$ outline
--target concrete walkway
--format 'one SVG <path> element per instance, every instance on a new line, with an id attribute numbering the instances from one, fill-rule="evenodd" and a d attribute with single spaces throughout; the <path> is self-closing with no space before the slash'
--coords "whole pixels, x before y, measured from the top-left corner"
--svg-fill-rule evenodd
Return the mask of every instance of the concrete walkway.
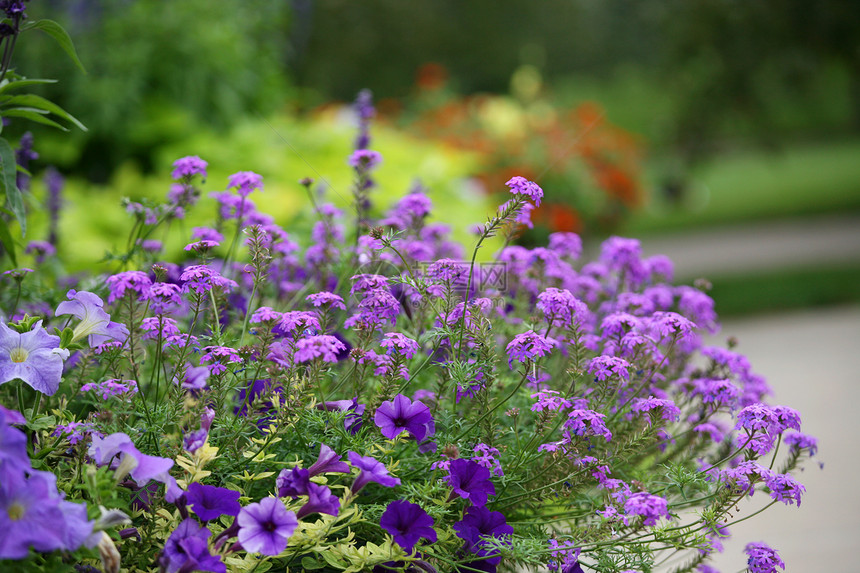
<path id="1" fill-rule="evenodd" d="M 740 225 L 712 230 L 648 237 L 642 240 L 644 255 L 665 254 L 674 261 L 677 280 L 737 273 L 744 273 L 812 265 L 827 265 L 842 262 L 860 262 L 860 215 L 820 216 L 807 219 Z"/>

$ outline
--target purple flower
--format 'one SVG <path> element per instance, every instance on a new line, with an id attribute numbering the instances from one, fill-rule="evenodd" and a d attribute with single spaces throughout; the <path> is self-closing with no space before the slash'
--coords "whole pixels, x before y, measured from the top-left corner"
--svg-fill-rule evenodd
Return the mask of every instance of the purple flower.
<path id="1" fill-rule="evenodd" d="M 52 395 L 58 390 L 63 370 L 63 361 L 70 355 L 68 350 L 59 348 L 60 337 L 49 334 L 41 325 L 41 320 L 36 323 L 31 331 L 24 333 L 18 333 L 7 326 L 4 322 L 0 321 L 0 385 L 15 379 L 20 379 L 43 394 Z"/>
<path id="2" fill-rule="evenodd" d="M 748 566 L 750 573 L 777 573 L 777 566 L 785 571 L 785 564 L 776 551 L 763 542 L 751 542 L 745 547 L 744 551 L 748 556 Z"/>
<path id="3" fill-rule="evenodd" d="M 348 412 L 344 419 L 344 428 L 354 436 L 362 427 L 362 417 L 366 409 L 366 405 L 358 403 L 357 397 L 350 400 L 329 401 L 321 404 L 317 404 L 317 409 L 328 411 L 335 411 Z"/>
<path id="4" fill-rule="evenodd" d="M 147 293 L 152 282 L 146 273 L 139 271 L 127 271 L 110 276 L 105 281 L 109 288 L 110 292 L 107 302 L 112 303 L 124 296 L 126 292 L 132 292 L 142 296 Z"/>
<path id="5" fill-rule="evenodd" d="M 27 451 L 27 439 L 24 433 L 11 425 L 13 421 L 6 413 L 10 411 L 0 407 L 0 475 L 13 471 L 21 473 L 30 468 L 30 462 Z"/>
<path id="6" fill-rule="evenodd" d="M 673 421 L 677 421 L 680 416 L 680 409 L 676 406 L 674 402 L 668 399 L 660 399 L 652 396 L 646 399 L 638 398 L 634 399 L 632 407 L 632 411 L 637 412 L 648 412 L 654 410 L 659 410 L 663 419 Z"/>
<path id="7" fill-rule="evenodd" d="M 603 421 L 606 415 L 587 409 L 575 409 L 568 414 L 568 420 L 565 422 L 564 427 L 578 436 L 593 435 L 601 435 L 608 441 L 612 439 L 612 434 L 608 429 Z"/>
<path id="8" fill-rule="evenodd" d="M 293 512 L 286 510 L 285 505 L 276 497 L 267 497 L 256 503 L 249 504 L 238 513 L 237 521 L 239 526 L 238 539 L 244 549 L 249 552 L 272 556 L 280 554 L 286 547 L 289 539 L 298 525 L 298 520 Z"/>
<path id="9" fill-rule="evenodd" d="M 96 382 L 84 384 L 81 388 L 81 393 L 93 390 L 97 392 L 104 401 L 113 396 L 120 396 L 124 394 L 133 395 L 137 393 L 138 389 L 136 381 L 132 380 L 109 379 L 105 381 L 96 383 Z"/>
<path id="10" fill-rule="evenodd" d="M 403 500 L 397 500 L 390 503 L 381 517 L 380 524 L 383 529 L 393 536 L 395 542 L 407 552 L 411 552 L 421 538 L 426 539 L 432 543 L 437 541 L 437 532 L 433 529 L 434 521 L 419 505 Z"/>
<path id="11" fill-rule="evenodd" d="M 313 304 L 313 306 L 318 307 L 326 305 L 332 308 L 339 308 L 345 310 L 346 308 L 342 297 L 330 292 L 324 291 L 322 292 L 314 293 L 307 296 L 306 299 Z"/>
<path id="12" fill-rule="evenodd" d="M 351 465 L 360 470 L 359 474 L 354 481 L 351 489 L 354 494 L 358 493 L 367 483 L 374 482 L 386 487 L 394 487 L 400 484 L 400 479 L 389 475 L 388 470 L 384 464 L 369 456 L 361 456 L 355 452 L 349 450 L 348 457 Z"/>
<path id="13" fill-rule="evenodd" d="M 110 321 L 110 315 L 103 310 L 104 303 L 101 298 L 93 293 L 85 291 L 77 291 L 73 289 L 67 292 L 67 296 L 70 300 L 61 302 L 55 312 L 56 316 L 71 315 L 79 319 L 79 323 L 75 326 L 72 340 L 76 341 L 88 336 L 88 342 L 92 348 L 110 340 L 125 341 L 129 333 L 127 326 Z"/>
<path id="14" fill-rule="evenodd" d="M 174 169 L 172 173 L 172 178 L 178 180 L 183 178 L 190 179 L 196 174 L 201 175 L 204 180 L 207 176 L 207 170 L 208 163 L 197 156 L 186 156 L 175 161 L 173 164 Z"/>
<path id="15" fill-rule="evenodd" d="M 188 485 L 186 494 L 187 504 L 191 506 L 197 516 L 204 521 L 210 521 L 222 515 L 237 516 L 241 508 L 239 502 L 240 492 L 229 489 L 192 482 Z"/>
<path id="16" fill-rule="evenodd" d="M 296 344 L 296 351 L 294 357 L 297 363 L 307 362 L 319 358 L 327 362 L 337 362 L 338 353 L 346 349 L 346 345 L 333 335 L 316 335 L 299 339 Z"/>
<path id="17" fill-rule="evenodd" d="M 325 473 L 350 473 L 349 465 L 340 460 L 340 456 L 332 449 L 325 444 L 321 444 L 318 458 L 314 464 L 307 470 L 310 477 Z"/>
<path id="18" fill-rule="evenodd" d="M 476 455 L 472 457 L 472 460 L 489 469 L 493 472 L 494 475 L 500 477 L 504 475 L 499 459 L 500 454 L 499 450 L 484 443 L 478 443 L 473 449 Z"/>
<path id="19" fill-rule="evenodd" d="M 791 475 L 773 472 L 765 476 L 765 484 L 771 491 L 771 496 L 774 500 L 781 501 L 787 505 L 792 505 L 795 501 L 799 507 L 801 503 L 801 496 L 806 491 L 804 486 L 795 480 Z"/>
<path id="20" fill-rule="evenodd" d="M 278 489 L 278 498 L 291 497 L 293 500 L 300 496 L 308 494 L 310 481 L 309 480 L 310 475 L 308 470 L 296 467 L 291 469 L 282 469 L 276 480 L 276 486 Z"/>
<path id="21" fill-rule="evenodd" d="M 400 333 L 386 333 L 384 338 L 381 342 L 381 346 L 386 348 L 386 354 L 391 355 L 396 353 L 407 358 L 412 358 L 419 349 L 418 343 L 414 340 Z"/>
<path id="22" fill-rule="evenodd" d="M 366 149 L 358 149 L 352 153 L 347 163 L 358 170 L 359 169 L 363 171 L 370 171 L 382 162 L 382 155 L 378 152 Z"/>
<path id="23" fill-rule="evenodd" d="M 547 355 L 552 349 L 554 345 L 554 341 L 530 330 L 529 331 L 516 335 L 512 341 L 507 345 L 506 350 L 508 356 L 509 367 L 513 369 L 512 362 L 516 360 L 523 362 L 536 359 Z"/>
<path id="24" fill-rule="evenodd" d="M 95 545 L 90 538 L 94 524 L 86 519 L 86 511 L 84 506 L 62 500 L 56 486 L 56 478 L 51 472 L 31 471 L 26 478 L 23 473 L 4 471 L 0 480 L 0 527 L 4 533 L 0 538 L 0 559 L 22 559 L 28 555 L 30 547 L 39 552 L 51 552 L 59 549 L 73 551 L 85 544 L 91 547 Z M 5 463 L 0 470 L 5 470 Z"/>
<path id="25" fill-rule="evenodd" d="M 250 171 L 244 172 L 239 172 L 230 176 L 228 182 L 227 189 L 236 188 L 238 195 L 244 198 L 251 194 L 255 190 L 263 190 L 262 176 Z"/>
<path id="26" fill-rule="evenodd" d="M 99 466 L 109 464 L 115 456 L 120 456 L 119 464 L 117 471 L 126 471 L 139 487 L 145 487 L 151 479 L 166 484 L 166 499 L 172 502 L 182 493 L 175 480 L 168 472 L 174 463 L 172 459 L 146 455 L 142 453 L 137 449 L 129 436 L 124 433 L 115 433 L 105 437 L 93 436 L 92 442 L 88 450 L 88 454 Z"/>
<path id="27" fill-rule="evenodd" d="M 308 501 L 299 510 L 296 517 L 300 519 L 312 513 L 322 513 L 337 516 L 339 511 L 340 501 L 330 490 L 327 486 L 309 482 L 308 485 Z"/>
<path id="28" fill-rule="evenodd" d="M 385 437 L 393 440 L 405 430 L 409 432 L 419 443 L 427 436 L 431 435 L 436 431 L 429 407 L 419 401 L 413 401 L 401 394 L 397 394 L 393 401 L 384 401 L 375 412 L 374 421 Z"/>
<path id="29" fill-rule="evenodd" d="M 613 356 L 599 355 L 588 362 L 587 370 L 595 376 L 595 380 L 601 382 L 613 377 L 616 377 L 622 380 L 629 380 L 629 375 L 630 363 L 623 359 Z"/>
<path id="30" fill-rule="evenodd" d="M 588 310 L 586 305 L 571 294 L 570 290 L 551 287 L 548 288 L 538 296 L 537 308 L 543 312 L 547 322 L 558 320 L 563 326 L 571 328 L 577 325 L 581 325 L 586 319 L 588 314 Z"/>
<path id="31" fill-rule="evenodd" d="M 194 367 L 189 364 L 186 367 L 184 375 L 181 381 L 176 377 L 174 377 L 174 383 L 179 383 L 182 388 L 188 390 L 206 390 L 208 379 L 210 375 L 210 369 L 206 366 L 202 366 Z"/>
<path id="32" fill-rule="evenodd" d="M 467 499 L 475 506 L 485 506 L 489 495 L 495 495 L 495 488 L 490 479 L 490 473 L 488 469 L 474 461 L 460 458 L 451 461 L 449 468 L 448 484 L 452 487 L 452 494 Z"/>
<path id="33" fill-rule="evenodd" d="M 510 188 L 510 192 L 515 195 L 524 195 L 531 199 L 535 204 L 536 206 L 540 206 L 543 195 L 543 191 L 537 184 L 526 179 L 520 176 L 515 176 L 505 183 Z"/>
<path id="34" fill-rule="evenodd" d="M 34 253 L 36 256 L 36 261 L 41 264 L 47 258 L 56 254 L 56 248 L 50 242 L 37 240 L 35 241 L 30 241 L 25 248 L 25 253 L 28 254 Z"/>
<path id="35" fill-rule="evenodd" d="M 625 502 L 624 509 L 628 515 L 638 515 L 644 518 L 643 524 L 646 526 L 653 526 L 661 517 L 669 517 L 666 499 L 646 492 L 637 492 L 630 495 Z"/>
<path id="36" fill-rule="evenodd" d="M 492 566 L 498 565 L 501 559 L 498 549 L 490 545 L 485 545 L 484 542 L 489 538 L 505 539 L 514 533 L 513 527 L 507 524 L 505 516 L 499 512 L 489 510 L 482 506 L 472 506 L 466 509 L 463 519 L 455 523 L 453 527 L 459 537 L 465 541 L 470 551 L 481 557 L 486 557 L 483 561 Z"/>
<path id="37" fill-rule="evenodd" d="M 205 265 L 193 265 L 186 268 L 181 274 L 180 279 L 183 283 L 182 288 L 182 292 L 189 292 L 193 291 L 198 294 L 205 294 L 217 287 L 227 293 L 238 287 L 237 283 L 231 279 L 227 279 L 211 268 Z"/>
<path id="38" fill-rule="evenodd" d="M 170 535 L 165 543 L 164 549 L 158 561 L 162 569 L 170 573 L 198 571 L 206 571 L 214 573 L 226 573 L 226 567 L 219 557 L 210 554 L 208 548 L 208 541 L 212 532 L 192 519 L 184 519 Z"/>

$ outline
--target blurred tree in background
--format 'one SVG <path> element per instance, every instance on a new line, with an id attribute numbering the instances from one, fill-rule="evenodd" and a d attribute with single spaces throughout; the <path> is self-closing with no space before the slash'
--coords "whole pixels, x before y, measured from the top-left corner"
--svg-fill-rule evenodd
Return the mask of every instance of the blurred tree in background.
<path id="1" fill-rule="evenodd" d="M 247 114 L 267 114 L 289 98 L 289 84 L 285 70 L 288 17 L 287 3 L 262 0 L 188 0 L 164 2 L 156 0 L 47 0 L 31 3 L 32 17 L 49 17 L 62 23 L 72 36 L 89 74 L 76 74 L 52 55 L 49 41 L 31 41 L 17 54 L 24 68 L 37 77 L 58 77 L 60 82 L 46 89 L 52 99 L 76 113 L 87 126 L 90 132 L 64 137 L 62 150 L 47 150 L 49 156 L 68 167 L 75 164 L 91 179 L 104 182 L 122 161 L 133 157 L 146 171 L 151 165 L 154 149 L 194 130 L 196 124 L 223 129 Z"/>

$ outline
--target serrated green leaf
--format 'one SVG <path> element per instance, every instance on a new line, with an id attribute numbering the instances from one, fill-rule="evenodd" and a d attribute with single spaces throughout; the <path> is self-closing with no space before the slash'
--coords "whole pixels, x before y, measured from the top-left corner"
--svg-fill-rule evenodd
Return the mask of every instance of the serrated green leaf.
<path id="1" fill-rule="evenodd" d="M 38 123 L 44 124 L 65 131 L 70 131 L 66 127 L 48 118 L 44 117 L 44 114 L 50 113 L 46 111 L 34 108 L 10 108 L 2 111 L 2 117 L 20 117 Z"/>
<path id="2" fill-rule="evenodd" d="M 37 29 L 44 32 L 53 38 L 73 61 L 82 72 L 86 74 L 86 71 L 78 56 L 71 38 L 62 26 L 53 20 L 43 19 L 26 24 L 22 29 Z"/>
<path id="3" fill-rule="evenodd" d="M 44 110 L 72 123 L 85 132 L 87 128 L 73 116 L 56 104 L 40 96 L 33 94 L 23 94 L 25 95 L 7 96 L 0 97 L 0 106 L 22 106 L 35 108 Z M 0 115 L 5 113 L 0 109 Z"/>
<path id="4" fill-rule="evenodd" d="M 17 267 L 18 265 L 15 249 L 15 245 L 8 228 L 6 221 L 0 219 L 0 243 L 2 243 L 6 253 L 8 254 L 14 266 Z"/>
<path id="5" fill-rule="evenodd" d="M 17 166 L 14 153 L 8 141 L 4 138 L 0 138 L 0 190 L 5 194 L 9 207 L 14 214 L 21 228 L 22 236 L 26 234 L 26 214 L 24 208 L 23 197 L 16 183 L 16 174 Z"/>

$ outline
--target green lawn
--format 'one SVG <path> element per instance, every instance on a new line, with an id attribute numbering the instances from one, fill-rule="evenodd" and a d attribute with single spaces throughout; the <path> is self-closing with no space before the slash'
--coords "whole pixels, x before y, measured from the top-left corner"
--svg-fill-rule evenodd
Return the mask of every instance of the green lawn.
<path id="1" fill-rule="evenodd" d="M 659 196 L 657 188 L 653 186 L 647 206 L 634 214 L 622 230 L 622 234 L 636 236 L 663 231 L 672 231 L 756 220 L 773 219 L 831 212 L 860 211 L 860 139 L 822 144 L 794 144 L 779 152 L 751 151 L 718 158 L 692 175 L 686 195 L 680 205 L 672 206 Z"/>

